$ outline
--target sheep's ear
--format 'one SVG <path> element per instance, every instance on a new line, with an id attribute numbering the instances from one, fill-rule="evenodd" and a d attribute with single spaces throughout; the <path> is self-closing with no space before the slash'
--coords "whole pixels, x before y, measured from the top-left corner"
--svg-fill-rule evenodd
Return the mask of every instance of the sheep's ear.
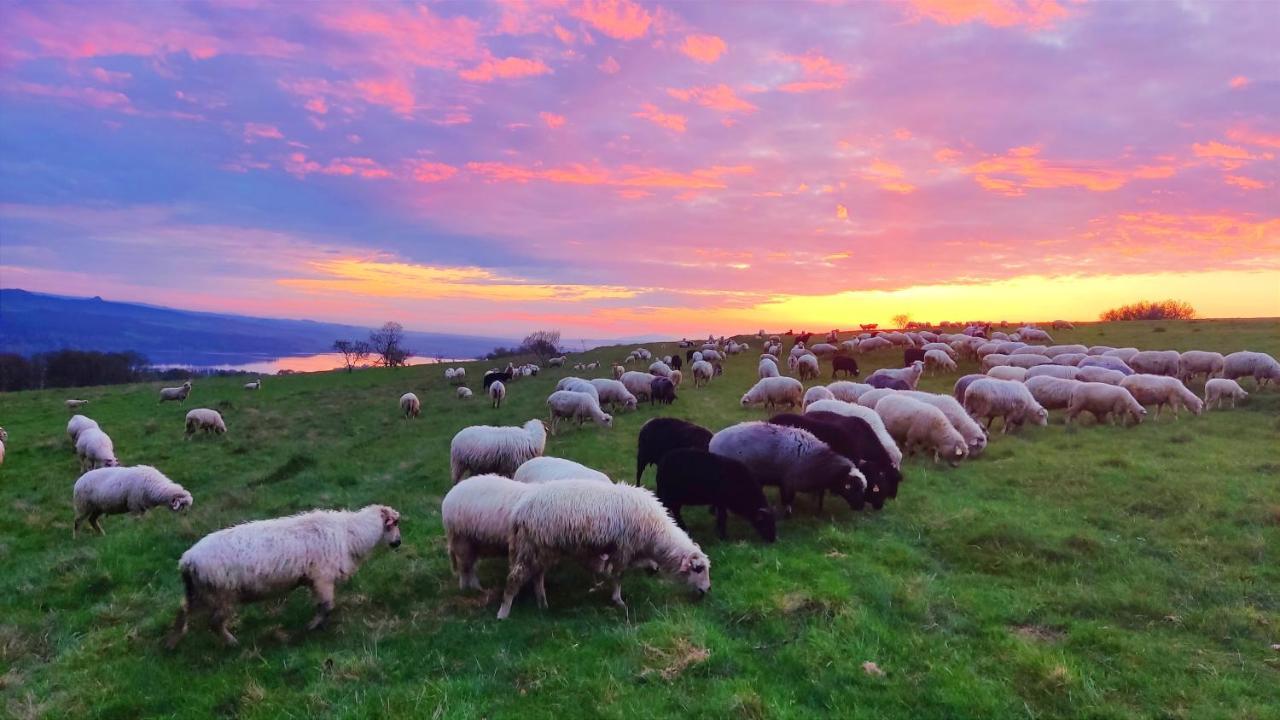
<path id="1" fill-rule="evenodd" d="M 692 566 L 692 562 L 690 556 L 686 556 L 682 558 L 679 569 L 680 573 L 686 573 L 690 571 Z"/>
<path id="2" fill-rule="evenodd" d="M 389 508 L 383 507 L 380 511 L 385 529 L 390 529 L 396 526 L 399 520 L 399 513 Z"/>
<path id="3" fill-rule="evenodd" d="M 170 504 L 171 510 L 176 511 L 180 511 L 182 504 L 182 496 L 175 496 L 171 499 Z"/>

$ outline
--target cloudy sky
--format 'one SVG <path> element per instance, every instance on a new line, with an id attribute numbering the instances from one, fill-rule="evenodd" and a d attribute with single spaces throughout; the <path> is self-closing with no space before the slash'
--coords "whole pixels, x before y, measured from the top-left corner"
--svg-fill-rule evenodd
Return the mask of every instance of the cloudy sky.
<path id="1" fill-rule="evenodd" d="M 277 3 L 237 0 L 217 3 L 5 3 L 0 9 L 0 286 L 249 314 L 372 323 L 395 318 L 411 328 L 500 333 L 545 326 L 590 336 L 852 326 L 906 311 L 918 319 L 1086 319 L 1120 301 L 1169 297 L 1189 300 L 1205 315 L 1280 315 L 1280 2 L 1074 2 L 1070 0 L 917 0 L 891 3 L 707 2 Z"/>

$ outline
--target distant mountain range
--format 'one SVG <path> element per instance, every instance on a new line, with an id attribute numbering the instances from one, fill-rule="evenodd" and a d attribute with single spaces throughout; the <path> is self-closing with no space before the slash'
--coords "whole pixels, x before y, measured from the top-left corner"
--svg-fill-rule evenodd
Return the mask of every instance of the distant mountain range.
<path id="1" fill-rule="evenodd" d="M 61 349 L 139 352 L 155 364 L 196 365 L 240 364 L 273 358 L 331 352 L 332 343 L 338 339 L 366 340 L 371 328 L 301 320 L 271 319 L 189 311 L 148 305 L 105 301 L 101 298 L 78 298 L 35 293 L 18 289 L 0 289 L 0 351 L 25 355 Z M 406 345 L 415 355 L 463 358 L 479 357 L 496 347 L 516 345 L 519 339 L 405 331 Z"/>

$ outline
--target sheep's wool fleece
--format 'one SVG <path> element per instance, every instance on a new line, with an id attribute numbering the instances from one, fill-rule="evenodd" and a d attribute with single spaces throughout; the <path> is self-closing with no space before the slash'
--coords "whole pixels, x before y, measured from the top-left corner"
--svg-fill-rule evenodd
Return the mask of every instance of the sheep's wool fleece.
<path id="1" fill-rule="evenodd" d="M 517 503 L 534 490 L 535 486 L 493 474 L 486 474 L 471 477 L 461 481 L 448 492 L 442 502 L 441 509 L 442 522 L 448 536 L 459 536 L 484 545 L 506 547 L 509 536 L 511 513 Z"/>

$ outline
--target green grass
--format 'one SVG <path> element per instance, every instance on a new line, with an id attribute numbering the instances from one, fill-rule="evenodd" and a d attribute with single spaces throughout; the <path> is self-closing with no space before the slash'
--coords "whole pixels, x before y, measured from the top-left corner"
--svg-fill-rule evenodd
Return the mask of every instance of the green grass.
<path id="1" fill-rule="evenodd" d="M 985 456 L 954 469 L 911 458 L 900 496 L 880 513 L 855 514 L 831 502 L 822 516 L 803 498 L 774 545 L 761 545 L 742 521 L 730 520 L 730 542 L 716 541 L 710 515 L 688 511 L 692 532 L 712 559 L 713 592 L 698 604 L 676 585 L 639 573 L 623 584 L 630 611 L 618 611 L 570 564 L 549 577 L 549 612 L 522 596 L 508 622 L 495 621 L 496 599 L 458 592 L 444 552 L 438 505 L 448 486 L 448 443 L 454 431 L 471 424 L 514 424 L 539 415 L 560 371 L 512 383 L 503 409 L 456 400 L 436 367 L 268 377 L 260 393 L 243 392 L 240 379 L 200 380 L 186 406 L 156 404 L 156 384 L 0 395 L 0 421 L 10 433 L 0 490 L 0 713 L 18 717 L 408 717 L 1087 718 L 1280 718 L 1280 582 L 1280 391 L 1256 392 L 1242 409 L 1147 423 L 1135 428 L 1049 426 L 994 439 Z M 318 507 L 359 506 L 375 501 L 403 511 L 404 547 L 374 556 L 340 593 L 332 625 L 317 634 L 302 631 L 311 611 L 306 592 L 244 609 L 237 627 L 241 648 L 223 649 L 200 623 L 175 652 L 162 651 L 162 639 L 181 596 L 175 561 L 198 538 L 225 525 Z M 107 536 L 71 538 L 71 489 L 78 472 L 65 436 L 62 398 L 91 398 L 87 411 L 111 434 L 122 462 L 154 464 L 194 493 L 191 512 L 106 517 Z M 765 416 L 736 402 L 755 377 L 755 352 L 729 360 L 725 374 L 706 389 L 683 388 L 675 406 L 618 415 L 613 429 L 570 429 L 549 440 L 547 454 L 576 459 L 619 478 L 633 477 L 635 436 L 644 420 L 667 412 L 715 428 Z M 1058 342 L 1280 352 L 1280 321 L 1121 322 L 1055 333 Z M 221 410 L 231 430 L 223 437 L 182 441 L 182 415 L 200 405 Z M 423 398 L 423 419 L 400 420 L 396 400 L 407 389 Z M 481 578 L 490 589 L 502 583 L 505 561 L 485 561 Z M 864 375 L 901 357 L 886 351 L 862 359 Z M 923 388 L 948 392 L 956 375 L 926 377 Z M 627 348 L 601 348 L 585 355 L 608 363 Z M 474 388 L 485 364 L 467 367 Z M 864 661 L 876 662 L 884 676 L 863 672 Z M 649 344 L 660 355 L 675 346 Z"/>

